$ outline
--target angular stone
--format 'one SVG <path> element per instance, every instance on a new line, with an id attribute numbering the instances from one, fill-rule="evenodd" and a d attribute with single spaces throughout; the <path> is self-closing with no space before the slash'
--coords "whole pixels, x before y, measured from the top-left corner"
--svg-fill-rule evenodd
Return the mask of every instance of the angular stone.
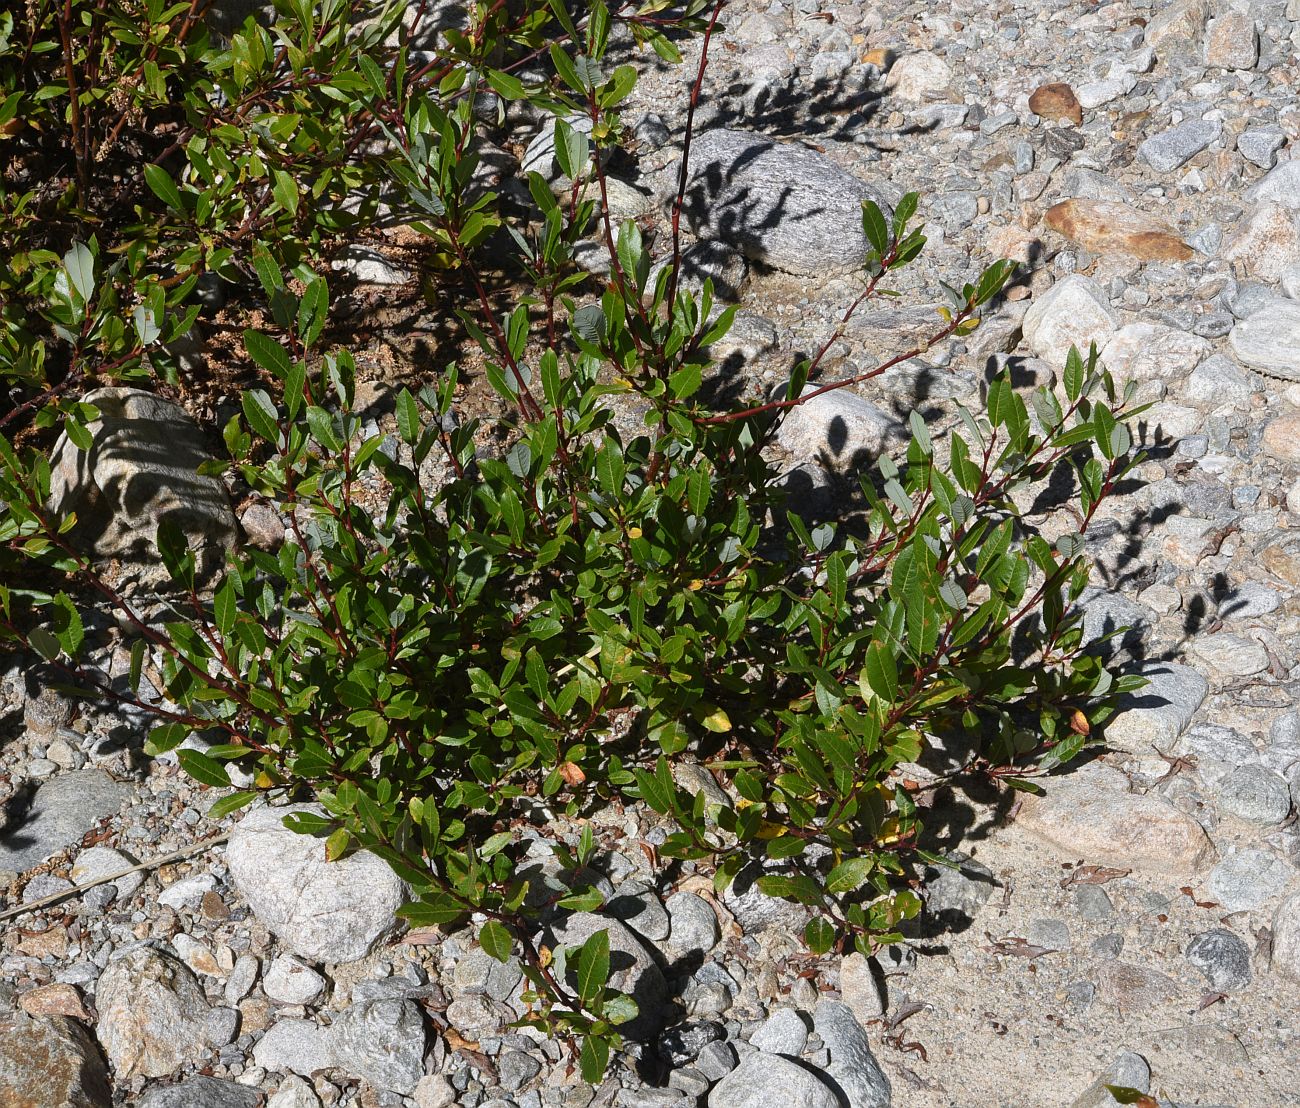
<path id="1" fill-rule="evenodd" d="M 1046 782 L 1046 797 L 1027 797 L 1016 823 L 1060 849 L 1064 856 L 1112 866 L 1162 874 L 1191 874 L 1214 861 L 1214 848 L 1202 827 L 1161 796 L 1126 793 L 1110 785 L 1104 777 L 1081 771 Z"/>
<path id="2" fill-rule="evenodd" d="M 1105 726 L 1105 736 L 1108 746 L 1132 753 L 1149 753 L 1152 748 L 1168 753 L 1190 723 L 1209 691 L 1209 682 L 1194 668 L 1176 663 L 1160 662 L 1139 667 L 1137 672 L 1148 680 L 1148 686 L 1124 696 L 1114 717 Z"/>
<path id="3" fill-rule="evenodd" d="M 9 822 L 0 831 L 0 869 L 22 872 L 42 863 L 59 851 L 79 841 L 102 818 L 116 813 L 132 789 L 125 783 L 115 781 L 100 770 L 88 769 L 56 775 L 40 785 L 26 810 L 20 813 L 10 804 Z"/>
<path id="4" fill-rule="evenodd" d="M 1290 410 L 1272 419 L 1265 427 L 1260 445 L 1265 453 L 1281 462 L 1288 464 L 1300 463 L 1300 410 Z"/>
<path id="5" fill-rule="evenodd" d="M 353 1004 L 338 1015 L 328 1033 L 329 1050 L 338 1065 L 379 1089 L 411 1094 L 424 1073 L 424 1057 L 427 1047 L 427 1030 L 419 1006 L 411 1000 L 377 1000 Z"/>
<path id="6" fill-rule="evenodd" d="M 695 952 L 708 955 L 721 939 L 717 915 L 712 906 L 700 896 L 687 891 L 673 893 L 665 903 L 670 922 L 670 931 L 666 945 L 673 951 L 684 954 Z"/>
<path id="7" fill-rule="evenodd" d="M 1117 1103 L 1106 1087 L 1110 1085 L 1133 1089 L 1145 1093 L 1149 1091 L 1151 1073 L 1150 1066 L 1142 1056 L 1132 1052 L 1126 1051 L 1119 1054 L 1108 1070 L 1071 1103 L 1070 1108 L 1112 1108 Z"/>
<path id="8" fill-rule="evenodd" d="M 1276 825 L 1284 821 L 1290 813 L 1291 805 L 1290 791 L 1286 781 L 1276 773 L 1259 764 L 1244 764 L 1235 769 L 1218 783 L 1219 802 L 1224 811 L 1245 821 L 1266 826 Z"/>
<path id="9" fill-rule="evenodd" d="M 1278 165 L 1263 178 L 1250 187 L 1244 194 L 1244 200 L 1250 204 L 1273 203 L 1293 211 L 1300 210 L 1300 161 L 1294 158 Z"/>
<path id="10" fill-rule="evenodd" d="M 253 1049 L 254 1064 L 265 1069 L 283 1073 L 295 1073 L 307 1076 L 317 1071 L 329 1068 L 336 1064 L 328 1031 L 309 1020 L 285 1019 L 279 1021 L 264 1034 Z"/>
<path id="11" fill-rule="evenodd" d="M 847 273 L 862 265 L 870 248 L 861 225 L 861 201 L 873 198 L 888 215 L 888 207 L 880 191 L 851 174 L 828 156 L 798 143 L 776 142 L 762 135 L 746 131 L 717 129 L 698 134 L 693 143 L 684 212 L 688 225 L 698 237 L 723 241 L 739 249 L 748 258 L 794 274 L 819 275 Z"/>
<path id="12" fill-rule="evenodd" d="M 1063 370 L 1070 347 L 1075 346 L 1086 359 L 1091 342 L 1102 349 L 1116 330 L 1118 318 L 1104 292 L 1095 280 L 1079 274 L 1072 274 L 1059 281 L 1043 294 L 1034 299 L 1024 318 L 1023 333 L 1026 342 L 1036 355 L 1044 359 L 1058 374 Z"/>
<path id="13" fill-rule="evenodd" d="M 332 271 L 346 273 L 362 284 L 389 287 L 402 286 L 412 279 L 412 272 L 406 267 L 395 263 L 381 252 L 371 247 L 360 244 L 353 244 L 346 247 L 330 262 Z"/>
<path id="14" fill-rule="evenodd" d="M 1229 333 L 1229 345 L 1239 361 L 1251 368 L 1288 381 L 1300 381 L 1300 303 L 1279 297 L 1272 300 L 1249 317 L 1237 323 Z"/>
<path id="15" fill-rule="evenodd" d="M 830 1087 L 807 1069 L 782 1056 L 758 1051 L 743 1057 L 736 1069 L 722 1079 L 708 1095 L 708 1108 L 768 1108 L 779 1103 L 786 1108 L 840 1108 L 840 1101 Z"/>
<path id="16" fill-rule="evenodd" d="M 108 1074 L 104 1060 L 93 1040 L 81 1025 L 66 1017 L 34 1018 L 24 1013 L 10 1012 L 0 1016 L 0 1103 L 10 1108 L 108 1108 L 112 1102 Z"/>
<path id="17" fill-rule="evenodd" d="M 364 850 L 335 862 L 325 862 L 323 839 L 295 833 L 282 825 L 284 816 L 296 811 L 321 812 L 310 804 L 251 810 L 234 829 L 224 857 L 232 878 L 255 915 L 295 953 L 311 962 L 337 963 L 355 961 L 365 956 L 400 926 L 396 911 L 406 899 L 406 888 L 384 861 Z"/>
<path id="18" fill-rule="evenodd" d="M 73 882 L 79 884 L 134 868 L 138 860 L 122 852 L 106 846 L 94 846 L 79 852 L 70 873 Z M 135 892 L 143 882 L 145 874 L 137 871 L 117 879 L 113 884 L 116 889 L 119 900 L 126 898 Z"/>
<path id="19" fill-rule="evenodd" d="M 1127 1013 L 1134 1013 L 1143 1011 L 1172 999 L 1177 994 L 1177 986 L 1171 978 L 1153 969 L 1125 962 L 1113 961 L 1103 965 L 1098 972 L 1098 997 Z"/>
<path id="20" fill-rule="evenodd" d="M 263 979 L 263 990 L 269 999 L 281 1004 L 305 1005 L 317 998 L 325 988 L 326 982 L 322 976 L 299 959 L 291 955 L 280 955 L 268 968 Z"/>
<path id="21" fill-rule="evenodd" d="M 290 1075 L 281 1082 L 277 1090 L 267 1102 L 266 1108 L 321 1108 L 321 1102 L 312 1085 L 299 1076 Z"/>
<path id="22" fill-rule="evenodd" d="M 1295 893 L 1280 904 L 1273 917 L 1272 969 L 1294 980 L 1300 980 L 1300 893 Z"/>
<path id="23" fill-rule="evenodd" d="M 1194 42 L 1199 41 L 1205 29 L 1211 10 L 1208 0 L 1176 0 L 1164 5 L 1154 12 L 1147 25 L 1144 41 L 1149 46 L 1157 46 L 1170 38 L 1184 38 Z"/>
<path id="24" fill-rule="evenodd" d="M 1124 326 L 1102 347 L 1101 360 L 1118 382 L 1179 379 L 1189 374 L 1212 351 L 1212 344 L 1202 337 L 1161 324 L 1137 323 Z"/>
<path id="25" fill-rule="evenodd" d="M 128 949 L 117 960 L 110 963 L 98 980 L 95 999 L 100 1015 L 97 1034 L 119 1081 L 137 1074 L 149 1077 L 164 1077 L 188 1062 L 201 1058 L 208 1048 L 207 1023 L 209 1008 L 204 992 L 189 969 L 178 960 L 149 946 L 139 945 Z"/>
<path id="26" fill-rule="evenodd" d="M 1209 898 L 1230 912 L 1254 910 L 1280 893 L 1295 879 L 1296 871 L 1288 862 L 1270 852 L 1253 848 L 1234 850 L 1213 868 L 1204 885 Z"/>
<path id="27" fill-rule="evenodd" d="M 1145 261 L 1182 261 L 1191 258 L 1194 253 L 1171 226 L 1128 205 L 1111 201 L 1071 199 L 1057 204 L 1048 210 L 1044 218 L 1047 226 L 1096 254 L 1122 254 Z"/>
<path id="28" fill-rule="evenodd" d="M 1216 121 L 1191 120 L 1144 140 L 1138 147 L 1138 157 L 1158 173 L 1170 173 L 1184 165 L 1193 157 L 1217 140 L 1222 132 L 1222 124 Z"/>
<path id="29" fill-rule="evenodd" d="M 871 1053 L 865 1031 L 848 1006 L 840 1001 L 820 1000 L 813 1011 L 814 1029 L 829 1053 L 829 1062 L 825 1070 L 847 1102 L 847 1108 L 889 1108 L 891 1097 L 891 1084 Z"/>
<path id="30" fill-rule="evenodd" d="M 878 982 L 869 961 L 861 952 L 854 951 L 844 956 L 840 969 L 840 988 L 843 1000 L 860 1023 L 864 1023 L 883 1014 L 886 1009 L 886 999 L 883 979 Z"/>
<path id="31" fill-rule="evenodd" d="M 1230 676 L 1248 676 L 1267 670 L 1269 663 L 1268 654 L 1258 641 L 1229 633 L 1222 632 L 1194 638 L 1191 645 L 1192 652 L 1199 658 L 1218 672 Z"/>
<path id="32" fill-rule="evenodd" d="M 1226 992 L 1235 992 L 1245 988 L 1251 981 L 1250 948 L 1237 934 L 1224 928 L 1219 928 L 1196 935 L 1188 944 L 1184 954 L 1189 964 L 1203 973 L 1212 988 Z"/>
<path id="33" fill-rule="evenodd" d="M 87 1010 L 79 992 L 72 984 L 57 982 L 31 989 L 21 994 L 19 1001 L 21 1008 L 31 1016 L 66 1016 L 77 1019 L 86 1020 L 91 1019 L 91 1015 Z"/>
<path id="34" fill-rule="evenodd" d="M 1264 203 L 1253 208 L 1239 223 L 1221 250 L 1221 256 L 1228 261 L 1237 263 L 1243 271 L 1266 281 L 1276 282 L 1289 267 L 1300 261 L 1300 217 L 1277 203 Z"/>
<path id="35" fill-rule="evenodd" d="M 143 568 L 142 579 L 154 584 L 171 580 L 160 562 L 156 540 L 159 525 L 165 521 L 176 524 L 197 556 L 201 577 L 218 565 L 237 538 L 237 526 L 224 483 L 214 476 L 197 474 L 198 466 L 212 458 L 204 445 L 200 429 L 181 406 L 139 389 L 112 387 L 92 391 L 82 399 L 99 409 L 100 417 L 86 425 L 94 443 L 89 451 L 81 451 L 63 435 L 52 451 L 50 510 L 59 517 L 75 512 L 78 520 L 71 534 L 95 557 L 116 558 Z"/>
<path id="36" fill-rule="evenodd" d="M 1231 10 L 1209 21 L 1205 42 L 1205 60 L 1207 65 L 1226 69 L 1249 70 L 1255 67 L 1259 58 L 1259 39 L 1253 14 L 1248 11 Z"/>
<path id="37" fill-rule="evenodd" d="M 779 1008 L 770 1012 L 761 1026 L 755 1031 L 750 1040 L 751 1045 L 767 1053 L 780 1054 L 796 1057 L 803 1053 L 808 1037 L 808 1027 L 804 1016 L 790 1008 Z"/>
<path id="38" fill-rule="evenodd" d="M 942 91 L 951 83 L 953 75 L 951 67 L 938 55 L 928 51 L 920 51 L 901 56 L 890 68 L 887 85 L 901 99 L 913 101 L 924 100 L 929 94 Z"/>
<path id="39" fill-rule="evenodd" d="M 902 424 L 882 408 L 844 388 L 814 397 L 789 411 L 780 425 L 777 436 L 778 442 L 800 460 L 818 462 L 828 469 L 841 472 L 851 472 L 868 467 L 891 446 L 903 442 L 904 436 Z M 818 386 L 805 386 L 804 395 L 815 391 Z"/>
<path id="40" fill-rule="evenodd" d="M 1079 101 L 1070 85 L 1062 82 L 1054 82 L 1039 86 L 1029 97 L 1028 106 L 1033 113 L 1050 122 L 1065 120 L 1077 126 L 1082 124 L 1082 108 Z"/>
<path id="41" fill-rule="evenodd" d="M 148 1089 L 137 1103 L 137 1108 L 257 1108 L 261 1100 L 261 1095 L 257 1089 L 241 1085 L 235 1082 L 203 1076 L 195 1076 L 173 1085 Z"/>
<path id="42" fill-rule="evenodd" d="M 1284 144 L 1286 140 L 1285 132 L 1275 125 L 1249 128 L 1238 135 L 1237 148 L 1245 159 L 1262 169 L 1271 170 L 1277 163 L 1277 152 Z"/>

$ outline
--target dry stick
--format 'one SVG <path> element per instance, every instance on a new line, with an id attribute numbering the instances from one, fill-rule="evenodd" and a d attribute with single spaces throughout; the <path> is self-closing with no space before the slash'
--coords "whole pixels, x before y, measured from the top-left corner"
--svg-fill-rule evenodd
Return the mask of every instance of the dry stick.
<path id="1" fill-rule="evenodd" d="M 719 0 L 714 10 L 703 39 L 699 66 L 689 101 L 677 191 L 674 203 L 672 218 L 673 251 L 672 268 L 666 292 L 666 300 L 671 318 L 678 282 L 678 274 L 681 258 L 680 221 L 688 179 L 690 150 L 693 132 L 695 111 L 701 95 L 702 85 L 707 67 L 711 37 L 727 0 Z"/>
<path id="2" fill-rule="evenodd" d="M 168 863 L 184 859 L 203 852 L 209 847 L 223 842 L 229 838 L 229 831 L 217 835 L 114 873 L 95 878 L 66 890 L 49 895 L 32 902 L 19 905 L 0 912 L 0 923 L 29 912 L 33 912 L 103 884 Z"/>

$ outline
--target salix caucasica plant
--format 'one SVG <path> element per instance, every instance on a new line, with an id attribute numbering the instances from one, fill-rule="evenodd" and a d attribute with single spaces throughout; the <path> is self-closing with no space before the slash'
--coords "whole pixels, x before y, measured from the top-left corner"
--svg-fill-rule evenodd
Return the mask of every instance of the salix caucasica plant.
<path id="1" fill-rule="evenodd" d="M 492 306 L 476 253 L 504 218 L 491 195 L 472 190 L 473 104 L 433 86 L 409 93 L 397 114 L 383 115 L 374 83 L 358 100 L 389 144 L 391 180 L 413 206 L 440 262 L 464 270 L 481 308 L 463 321 L 482 346 L 508 446 L 484 456 L 478 420 L 460 418 L 455 365 L 424 388 L 395 394 L 395 437 L 361 432 L 352 355 L 323 338 L 329 299 L 324 278 L 302 259 L 283 266 L 268 246 L 250 256 L 275 327 L 244 332 L 245 350 L 275 388 L 249 390 L 223 433 L 230 460 L 209 464 L 279 508 L 288 523 L 283 546 L 234 551 L 216 580 L 203 580 L 182 535 L 161 525 L 156 545 L 176 588 L 163 619 L 114 587 L 47 508 L 51 476 L 39 452 L 0 441 L 1 534 L 11 562 L 35 562 L 55 584 L 0 588 L 0 628 L 69 678 L 155 715 L 147 752 L 175 751 L 187 774 L 223 791 L 208 813 L 218 819 L 262 798 L 312 798 L 318 807 L 287 817 L 294 830 L 322 837 L 330 859 L 364 848 L 384 858 L 411 889 L 403 915 L 417 928 L 475 923 L 483 949 L 502 960 L 518 955 L 529 982 L 527 1023 L 574 1036 L 586 1079 L 597 1080 L 638 1005 L 613 987 L 608 933 L 600 929 L 576 948 L 548 941 L 545 926 L 569 911 L 600 911 L 604 898 L 588 877 L 601 847 L 590 825 L 567 843 L 558 830 L 608 804 L 642 802 L 669 828 L 655 855 L 704 865 L 720 894 L 747 867 L 761 865 L 760 890 L 808 906 L 810 951 L 876 950 L 919 910 L 912 865 L 928 860 L 910 767 L 953 733 L 973 737 L 970 754 L 954 772 L 1024 789 L 1091 741 L 1131 679 L 1115 679 L 1085 650 L 1073 606 L 1089 578 L 1085 536 L 1098 508 L 1139 459 L 1125 421 L 1135 410 L 1096 361 L 1072 351 L 1056 387 L 1021 396 L 1002 375 L 943 437 L 914 412 L 907 446 L 861 475 L 864 525 L 810 524 L 790 509 L 770 445 L 785 414 L 816 396 L 865 381 L 978 324 L 1015 269 L 1000 261 L 957 290 L 927 341 L 845 381 L 822 380 L 822 361 L 853 315 L 924 248 L 914 193 L 889 212 L 865 202 L 861 227 L 870 246 L 861 291 L 816 356 L 795 367 L 783 393 L 720 409 L 707 402 L 711 352 L 735 314 L 678 280 L 690 133 L 719 7 L 704 22 L 666 264 L 656 275 L 642 228 L 610 220 L 604 167 L 636 69 L 607 64 L 611 11 L 596 3 L 577 24 L 560 4 L 535 11 L 548 69 L 534 81 L 486 66 L 481 81 L 506 100 L 524 99 L 554 114 L 561 192 L 530 174 L 531 214 L 507 225 L 525 284 L 504 316 Z M 1013 494 L 1061 468 L 1073 472 L 1078 528 L 1050 544 L 1023 524 Z M 126 685 L 108 686 L 85 666 L 84 604 L 96 598 L 115 607 L 131 638 Z M 103 262 L 73 250 L 54 281 L 69 312 L 89 311 Z M 606 244 L 610 277 L 595 286 L 573 266 L 574 248 L 590 236 Z M 555 863 L 544 878 L 521 861 L 537 820 L 554 839 Z M 688 761 L 707 767 L 721 790 L 685 789 L 676 769 Z M 77 409 L 65 424 L 77 442 L 95 413 Z M 640 414 L 642 429 L 628 432 L 619 412 Z M 387 490 L 383 510 L 367 507 L 373 488 Z"/>

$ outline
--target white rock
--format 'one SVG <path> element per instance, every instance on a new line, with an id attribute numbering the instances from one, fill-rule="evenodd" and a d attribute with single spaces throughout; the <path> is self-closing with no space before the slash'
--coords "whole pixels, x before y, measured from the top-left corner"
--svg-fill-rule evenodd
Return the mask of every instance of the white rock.
<path id="1" fill-rule="evenodd" d="M 1104 347 L 1116 330 L 1118 318 L 1104 292 L 1095 280 L 1079 274 L 1073 274 L 1054 284 L 1045 294 L 1035 298 L 1025 316 L 1023 330 L 1025 340 L 1034 353 L 1048 362 L 1058 375 L 1063 371 L 1070 346 L 1076 346 L 1083 357 L 1087 357 L 1090 344 L 1095 342 L 1100 350 Z"/>
<path id="2" fill-rule="evenodd" d="M 1166 752 L 1170 750 L 1187 727 L 1209 691 L 1209 685 L 1204 676 L 1191 667 L 1173 663 L 1159 662 L 1138 670 L 1150 682 L 1146 687 L 1125 696 L 1116 715 L 1105 726 L 1107 743 L 1118 749 L 1134 753 L 1149 754 L 1152 748 Z"/>
<path id="3" fill-rule="evenodd" d="M 412 279 L 412 272 L 406 267 L 395 263 L 378 250 L 359 244 L 351 244 L 343 249 L 330 263 L 333 271 L 347 273 L 363 284 L 389 287 L 404 285 Z"/>
<path id="4" fill-rule="evenodd" d="M 306 1076 L 318 1070 L 330 1068 L 336 1064 L 330 1044 L 328 1031 L 310 1020 L 296 1019 L 284 1019 L 273 1025 L 254 1046 L 253 1059 L 256 1065 L 275 1072 L 300 1074 Z"/>
<path id="5" fill-rule="evenodd" d="M 1212 346 L 1206 339 L 1188 332 L 1180 331 L 1162 324 L 1137 323 L 1127 325 L 1118 330 L 1102 349 L 1101 360 L 1118 382 L 1175 379 L 1186 377 L 1210 353 Z"/>
<path id="6" fill-rule="evenodd" d="M 802 461 L 820 462 L 827 469 L 851 472 L 869 465 L 883 452 L 904 440 L 903 426 L 895 418 L 878 406 L 844 387 L 815 397 L 788 411 L 778 431 L 778 443 Z M 804 395 L 814 392 L 819 386 L 809 385 L 804 388 Z"/>
<path id="7" fill-rule="evenodd" d="M 898 97 L 905 100 L 918 101 L 926 98 L 929 93 L 941 91 L 949 85 L 953 77 L 952 69 L 940 56 L 928 51 L 922 51 L 902 56 L 893 63 L 886 83 Z"/>
<path id="8" fill-rule="evenodd" d="M 1283 902 L 1274 913 L 1273 924 L 1272 966 L 1278 972 L 1295 980 L 1300 980 L 1300 893 L 1295 893 Z"/>
<path id="9" fill-rule="evenodd" d="M 266 1108 L 321 1108 L 321 1102 L 313 1087 L 301 1077 L 290 1074 L 279 1086 L 277 1090 L 267 1102 Z"/>
<path id="10" fill-rule="evenodd" d="M 159 904 L 176 910 L 182 908 L 195 908 L 200 902 L 204 894 L 216 889 L 216 878 L 210 874 L 195 874 L 179 879 L 165 889 L 158 897 Z"/>
<path id="11" fill-rule="evenodd" d="M 1229 344 L 1237 358 L 1247 366 L 1285 380 L 1300 381 L 1300 302 L 1279 297 L 1270 301 L 1246 319 L 1238 322 L 1229 333 Z"/>
<path id="12" fill-rule="evenodd" d="M 1258 641 L 1223 632 L 1195 637 L 1191 644 L 1192 652 L 1220 673 L 1231 676 L 1249 676 L 1263 671 L 1269 667 L 1268 653 Z"/>
<path id="13" fill-rule="evenodd" d="M 295 811 L 321 811 L 307 804 L 250 810 L 232 832 L 225 859 L 233 881 L 259 920 L 279 937 L 291 951 L 312 962 L 337 963 L 355 961 L 367 955 L 400 925 L 395 913 L 406 899 L 406 888 L 384 861 L 364 850 L 336 862 L 325 862 L 323 839 L 297 834 L 283 826 L 283 816 Z"/>
<path id="14" fill-rule="evenodd" d="M 841 1102 L 830 1087 L 809 1070 L 780 1055 L 756 1051 L 745 1056 L 731 1073 L 722 1078 L 709 1094 L 707 1108 L 768 1108 L 779 1103 L 785 1108 L 839 1108 Z"/>
<path id="15" fill-rule="evenodd" d="M 95 846 L 81 852 L 77 857 L 70 874 L 71 880 L 77 884 L 130 869 L 137 864 L 137 860 L 122 852 L 106 846 Z M 112 883 L 117 890 L 119 900 L 125 899 L 137 890 L 144 881 L 143 872 L 135 872 L 119 878 Z"/>
<path id="16" fill-rule="evenodd" d="M 326 982 L 322 976 L 299 959 L 291 955 L 281 955 L 275 959 L 264 975 L 263 990 L 268 998 L 278 1003 L 293 1005 L 305 1005 L 317 998 L 325 988 Z"/>
<path id="17" fill-rule="evenodd" d="M 1245 191 L 1244 198 L 1248 203 L 1275 203 L 1292 210 L 1300 210 L 1300 160 L 1293 159 L 1279 164 L 1262 179 Z"/>
<path id="18" fill-rule="evenodd" d="M 1278 203 L 1260 203 L 1241 219 L 1221 249 L 1221 258 L 1237 264 L 1242 271 L 1270 282 L 1279 280 L 1285 271 L 1300 262 L 1300 217 Z"/>

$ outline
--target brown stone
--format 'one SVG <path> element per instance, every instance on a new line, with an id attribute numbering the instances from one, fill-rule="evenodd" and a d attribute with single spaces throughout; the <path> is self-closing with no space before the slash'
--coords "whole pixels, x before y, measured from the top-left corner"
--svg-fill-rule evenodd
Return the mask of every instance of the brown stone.
<path id="1" fill-rule="evenodd" d="M 0 1018 L 0 1103 L 9 1108 L 107 1108 L 111 1103 L 111 1094 L 104 1060 L 88 1034 L 80 1025 L 63 1016 L 38 1019 L 15 1011 Z"/>
<path id="2" fill-rule="evenodd" d="M 1063 82 L 1053 82 L 1037 87 L 1029 98 L 1029 107 L 1032 112 L 1042 118 L 1053 122 L 1065 119 L 1077 126 L 1082 123 L 1082 108 L 1071 86 Z"/>
<path id="3" fill-rule="evenodd" d="M 1096 254 L 1121 254 L 1145 261 L 1184 261 L 1193 256 L 1193 249 L 1182 241 L 1171 226 L 1125 204 L 1113 201 L 1070 199 L 1057 204 L 1048 210 L 1044 218 L 1047 226 Z"/>
<path id="4" fill-rule="evenodd" d="M 1292 411 L 1279 416 L 1270 421 L 1264 428 L 1261 444 L 1265 453 L 1277 460 L 1286 463 L 1300 463 L 1300 411 Z"/>
<path id="5" fill-rule="evenodd" d="M 112 961 L 98 980 L 96 999 L 99 1015 L 97 1034 L 119 1081 L 138 1074 L 148 1077 L 163 1077 L 203 1056 L 206 1050 L 206 1024 L 209 1008 L 204 992 L 189 969 L 175 957 L 141 945 Z"/>
<path id="6" fill-rule="evenodd" d="M 67 953 L 69 943 L 66 928 L 56 925 L 37 932 L 23 933 L 18 943 L 19 950 L 28 955 L 39 958 L 48 956 L 63 958 Z"/>
<path id="7" fill-rule="evenodd" d="M 1177 991 L 1174 981 L 1159 972 L 1129 963 L 1115 961 L 1103 965 L 1098 973 L 1098 995 L 1103 1001 L 1113 1004 L 1125 1013 L 1139 1013 L 1172 999 Z"/>
<path id="8" fill-rule="evenodd" d="M 1300 221 L 1287 209 L 1275 203 L 1265 203 L 1255 208 L 1241 219 L 1224 245 L 1221 254 L 1226 261 L 1238 263 L 1248 273 L 1268 281 L 1278 281 L 1285 270 L 1300 260 Z"/>
<path id="9" fill-rule="evenodd" d="M 219 922 L 228 919 L 232 911 L 219 894 L 214 891 L 210 890 L 203 895 L 200 906 L 201 913 L 206 919 Z"/>
<path id="10" fill-rule="evenodd" d="M 66 983 L 53 983 L 29 990 L 19 997 L 19 1003 L 24 1011 L 33 1016 L 66 1016 L 78 1019 L 87 1020 L 90 1016 L 76 988 Z"/>
<path id="11" fill-rule="evenodd" d="M 1270 573 L 1289 584 L 1300 588 L 1300 546 L 1291 544 L 1269 546 L 1258 555 L 1260 564 Z"/>

